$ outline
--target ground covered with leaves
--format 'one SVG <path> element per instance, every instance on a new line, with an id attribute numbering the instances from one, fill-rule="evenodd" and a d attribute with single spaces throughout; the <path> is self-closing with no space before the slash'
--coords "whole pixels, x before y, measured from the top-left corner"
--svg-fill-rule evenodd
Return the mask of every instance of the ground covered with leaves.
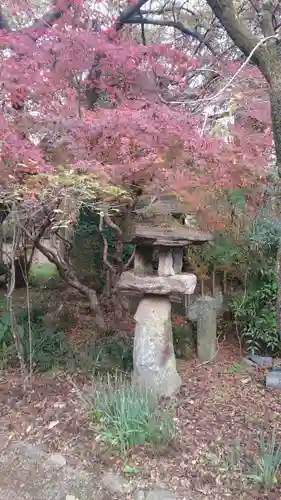
<path id="1" fill-rule="evenodd" d="M 181 498 L 208 499 L 247 498 L 251 499 L 267 498 L 276 500 L 280 498 L 280 486 L 274 486 L 266 493 L 248 477 L 259 456 L 261 434 L 271 436 L 274 428 L 277 433 L 277 443 L 280 430 L 280 393 L 267 391 L 262 384 L 262 372 L 248 372 L 240 363 L 239 349 L 231 342 L 223 344 L 215 363 L 199 366 L 196 360 L 178 362 L 182 380 L 181 392 L 173 401 L 177 431 L 174 440 L 169 445 L 137 447 L 123 456 L 100 440 L 99 427 L 86 412 L 77 389 L 89 385 L 89 380 L 81 375 L 71 379 L 63 373 L 36 375 L 30 380 L 28 390 L 24 394 L 20 378 L 14 373 L 6 373 L 1 379 L 0 391 L 1 403 L 1 426 L 6 440 L 24 440 L 41 445 L 52 451 L 58 451 L 67 455 L 70 461 L 82 460 L 85 466 L 98 471 L 109 469 L 133 475 L 136 481 L 144 481 L 147 486 L 160 486 L 175 490 Z"/>

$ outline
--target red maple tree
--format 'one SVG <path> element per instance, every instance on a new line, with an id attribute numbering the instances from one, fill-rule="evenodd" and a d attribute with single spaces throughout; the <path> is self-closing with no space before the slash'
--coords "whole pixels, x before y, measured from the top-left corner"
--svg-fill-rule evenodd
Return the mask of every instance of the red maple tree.
<path id="1" fill-rule="evenodd" d="M 249 187 L 257 190 L 265 184 L 270 170 L 272 139 L 270 125 L 270 113 L 267 95 L 267 84 L 254 66 L 247 66 L 236 76 L 240 63 L 229 63 L 227 56 L 218 58 L 204 54 L 193 55 L 187 48 L 178 49 L 173 43 L 140 42 L 126 26 L 145 2 L 140 0 L 126 6 L 119 16 L 104 14 L 103 1 L 96 10 L 90 9 L 80 0 L 58 1 L 43 17 L 37 16 L 31 1 L 7 1 L 5 12 L 0 14 L 0 36 L 1 52 L 0 77 L 1 183 L 11 186 L 30 177 L 30 173 L 49 174 L 44 179 L 52 186 L 52 174 L 63 168 L 64 174 L 86 173 L 97 178 L 99 182 L 154 192 L 164 190 L 181 195 L 194 208 L 200 207 L 200 201 L 223 189 L 233 187 Z M 78 281 L 65 260 L 60 262 L 49 251 L 45 254 L 58 266 L 61 274 L 71 285 L 89 298 L 94 312 L 101 316 L 96 294 Z M 57 209 L 56 201 L 63 197 L 64 191 L 58 187 L 55 197 L 51 195 L 53 210 Z M 219 118 L 228 118 L 225 132 Z M 34 199 L 29 196 L 27 212 Z M 43 248 L 38 237 L 36 244 L 39 249 Z M 47 215 L 47 226 L 52 218 Z"/>
<path id="2" fill-rule="evenodd" d="M 195 188 L 206 190 L 255 184 L 266 172 L 272 140 L 269 125 L 269 108 L 265 96 L 266 84 L 262 84 L 256 68 L 245 68 L 241 77 L 236 79 L 232 93 L 236 95 L 235 124 L 228 126 L 231 141 L 213 134 L 213 127 L 217 120 L 217 112 L 206 116 L 205 107 L 213 104 L 224 105 L 229 95 L 224 95 L 218 100 L 211 97 L 218 89 L 216 81 L 201 87 L 200 98 L 189 100 L 184 97 L 194 91 L 194 77 L 206 63 L 206 58 L 195 57 L 168 44 L 139 44 L 127 30 L 121 29 L 141 2 L 128 5 L 118 18 L 102 13 L 103 9 L 89 11 L 80 0 L 60 1 L 40 19 L 35 21 L 31 2 L 6 2 L 7 11 L 14 19 L 29 19 L 25 26 L 10 29 L 2 12 L 0 31 L 1 54 L 0 77 L 2 83 L 0 93 L 1 107 L 0 116 L 1 138 L 1 181 L 17 179 L 25 171 L 51 172 L 55 164 L 62 164 L 69 169 L 94 173 L 102 180 L 120 184 L 144 186 L 148 189 L 168 189 L 181 195 Z M 227 64 L 222 59 L 211 61 L 212 68 L 222 72 L 225 79 L 231 76 L 236 69 L 236 64 Z M 173 104 L 174 96 L 179 103 Z"/>

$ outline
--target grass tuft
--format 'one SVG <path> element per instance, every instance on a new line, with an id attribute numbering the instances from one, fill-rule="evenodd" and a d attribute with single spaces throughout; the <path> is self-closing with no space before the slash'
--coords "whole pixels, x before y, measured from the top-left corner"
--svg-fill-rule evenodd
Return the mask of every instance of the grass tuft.
<path id="1" fill-rule="evenodd" d="M 263 487 L 265 491 L 269 491 L 278 481 L 278 476 L 280 472 L 281 462 L 281 444 L 277 445 L 276 440 L 276 435 L 275 430 L 270 439 L 266 442 L 264 435 L 261 437 L 260 444 L 260 448 L 261 456 L 255 465 L 253 472 L 247 476 L 256 483 Z"/>
<path id="2" fill-rule="evenodd" d="M 99 431 L 100 439 L 111 446 L 117 448 L 123 455 L 129 450 L 137 446 L 146 444 L 159 445 L 170 442 L 175 435 L 175 430 L 174 415 L 172 409 L 160 407 L 158 399 L 149 391 L 135 387 L 121 375 L 116 374 L 115 376 L 110 375 L 99 380 L 92 390 L 82 396 L 87 405 L 89 411 L 92 418 L 99 426 Z"/>

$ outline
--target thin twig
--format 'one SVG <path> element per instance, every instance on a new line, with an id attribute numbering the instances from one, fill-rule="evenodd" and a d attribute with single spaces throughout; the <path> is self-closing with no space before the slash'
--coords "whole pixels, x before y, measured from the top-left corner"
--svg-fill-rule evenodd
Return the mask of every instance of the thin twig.
<path id="1" fill-rule="evenodd" d="M 218 99 L 228 88 L 249 62 L 257 49 L 262 45 L 268 41 L 273 39 L 277 40 L 280 38 L 276 35 L 271 35 L 264 38 L 259 41 L 252 50 L 247 58 L 244 62 L 230 79 L 223 87 L 222 89 L 213 96 L 195 100 L 189 101 L 188 104 L 192 103 L 207 102 L 214 101 Z M 187 103 L 184 101 L 166 101 L 159 96 L 163 102 L 167 104 L 178 105 L 186 105 Z"/>
<path id="2" fill-rule="evenodd" d="M 124 266 L 124 270 L 127 270 L 129 268 L 135 257 L 135 255 L 136 249 L 134 249 L 130 257 L 127 262 Z"/>
<path id="3" fill-rule="evenodd" d="M 104 247 L 103 250 L 103 261 L 106 266 L 113 272 L 114 272 L 114 268 L 110 262 L 108 260 L 108 244 L 107 239 L 103 232 L 103 224 L 104 216 L 103 212 L 100 213 L 99 228 L 99 232 L 103 240 Z"/>

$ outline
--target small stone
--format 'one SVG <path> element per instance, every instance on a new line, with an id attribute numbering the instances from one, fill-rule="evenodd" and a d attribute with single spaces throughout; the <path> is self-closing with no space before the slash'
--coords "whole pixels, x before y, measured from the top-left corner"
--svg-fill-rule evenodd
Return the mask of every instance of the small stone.
<path id="1" fill-rule="evenodd" d="M 102 479 L 102 483 L 105 488 L 110 492 L 114 494 L 127 494 L 133 491 L 133 485 L 126 480 L 121 476 L 112 472 L 107 472 L 103 474 Z"/>
<path id="2" fill-rule="evenodd" d="M 39 459 L 45 456 L 45 453 L 43 449 L 36 445 L 33 445 L 29 443 L 18 443 L 14 446 L 18 449 L 21 450 L 24 454 L 30 458 Z"/>
<path id="3" fill-rule="evenodd" d="M 240 364 L 246 371 L 250 372 L 252 372 L 256 371 L 257 366 L 256 365 L 253 361 L 246 357 L 244 357 L 244 359 L 243 357 Z"/>
<path id="4" fill-rule="evenodd" d="M 73 496 L 74 495 L 66 495 L 66 499 L 64 500 L 80 500 L 78 498 Z"/>
<path id="5" fill-rule="evenodd" d="M 146 500 L 176 500 L 176 498 L 175 494 L 168 490 L 158 489 L 157 488 L 152 490 L 147 494 Z"/>
<path id="6" fill-rule="evenodd" d="M 251 382 L 251 378 L 244 378 L 246 379 L 241 379 L 241 383 L 244 385 L 249 384 L 247 383 Z"/>
<path id="7" fill-rule="evenodd" d="M 54 454 L 50 455 L 47 461 L 47 464 L 52 466 L 59 467 L 64 467 L 66 464 L 66 459 L 60 454 Z"/>
<path id="8" fill-rule="evenodd" d="M 134 496 L 134 500 L 145 500 L 145 492 L 143 490 L 139 490 L 135 492 Z"/>

